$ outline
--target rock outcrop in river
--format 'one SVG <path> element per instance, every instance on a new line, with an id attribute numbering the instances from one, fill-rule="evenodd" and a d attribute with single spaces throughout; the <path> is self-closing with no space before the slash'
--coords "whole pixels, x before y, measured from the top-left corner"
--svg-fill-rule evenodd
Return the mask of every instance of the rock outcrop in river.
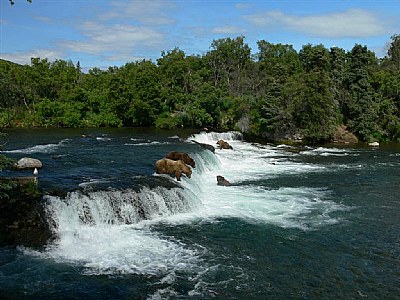
<path id="1" fill-rule="evenodd" d="M 194 140 L 191 140 L 195 143 L 201 147 L 214 153 L 215 153 L 215 147 L 212 145 L 198 142 Z"/>
<path id="2" fill-rule="evenodd" d="M 42 163 L 40 160 L 33 158 L 25 157 L 18 160 L 15 165 L 15 168 L 19 170 L 27 169 L 42 168 Z"/>
<path id="3" fill-rule="evenodd" d="M 15 178 L 2 178 L 3 187 L 8 187 L 7 190 L 2 190 L 0 194 L 0 245 L 23 245 L 29 247 L 41 247 L 52 237 L 52 233 L 47 222 L 45 214 L 45 205 L 42 194 L 39 190 L 37 186 L 35 177 L 25 177 L 21 179 Z"/>

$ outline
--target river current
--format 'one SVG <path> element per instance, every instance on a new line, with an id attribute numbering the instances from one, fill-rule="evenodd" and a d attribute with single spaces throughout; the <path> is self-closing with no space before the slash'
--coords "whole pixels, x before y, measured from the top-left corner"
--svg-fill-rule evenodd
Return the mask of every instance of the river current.
<path id="1" fill-rule="evenodd" d="M 19 299 L 304 299 L 400 299 L 400 148 L 392 145 L 382 145 L 378 148 L 359 146 L 292 147 L 283 145 L 265 145 L 247 141 L 237 132 L 215 133 L 123 128 L 119 129 L 38 129 L 10 130 L 4 153 L 14 158 L 27 156 L 40 159 L 45 166 L 39 171 L 39 186 L 45 192 L 46 215 L 56 238 L 39 250 L 22 247 L 0 247 L 0 298 Z M 184 176 L 179 183 L 171 176 L 155 174 L 154 162 L 170 151 L 186 152 L 197 162 L 190 179 Z M 219 138 L 229 142 L 234 150 L 216 149 L 215 154 L 197 144 L 204 143 L 215 146 Z M 217 186 L 217 174 L 230 181 L 231 186 Z"/>

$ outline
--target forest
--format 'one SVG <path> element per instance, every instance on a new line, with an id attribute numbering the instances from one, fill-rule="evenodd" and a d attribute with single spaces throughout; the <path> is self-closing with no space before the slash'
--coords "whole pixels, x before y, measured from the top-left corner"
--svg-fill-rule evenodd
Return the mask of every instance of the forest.
<path id="1" fill-rule="evenodd" d="M 344 128 L 356 135 L 360 141 L 400 141 L 400 35 L 393 35 L 388 45 L 385 57 L 378 59 L 373 51 L 364 46 L 357 44 L 349 51 L 336 47 L 328 49 L 322 45 L 306 44 L 297 52 L 292 45 L 271 43 L 265 40 L 257 41 L 258 50 L 254 55 L 243 36 L 213 40 L 208 51 L 202 55 L 188 55 L 178 48 L 162 52 L 156 62 L 145 60 L 129 62 L 120 67 L 109 67 L 106 71 L 95 67 L 83 73 L 79 62 L 60 60 L 50 61 L 46 58 L 32 58 L 30 65 L 20 65 L 0 59 L 0 128 L 13 127 L 119 127 L 123 126 L 154 127 L 169 129 L 184 127 L 195 128 L 211 128 L 215 130 L 237 130 L 270 141 L 300 139 L 308 143 L 331 142 L 338 128 Z"/>

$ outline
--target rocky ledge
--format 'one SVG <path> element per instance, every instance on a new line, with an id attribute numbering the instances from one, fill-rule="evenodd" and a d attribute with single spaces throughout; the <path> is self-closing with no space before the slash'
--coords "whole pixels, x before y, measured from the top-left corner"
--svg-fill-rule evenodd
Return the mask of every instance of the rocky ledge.
<path id="1" fill-rule="evenodd" d="M 0 178 L 1 182 L 0 199 L 0 246 L 9 245 L 13 246 L 20 245 L 37 248 L 46 244 L 52 236 L 50 228 L 45 216 L 45 206 L 43 200 L 43 196 L 37 185 L 37 177 L 19 177 L 15 178 Z"/>

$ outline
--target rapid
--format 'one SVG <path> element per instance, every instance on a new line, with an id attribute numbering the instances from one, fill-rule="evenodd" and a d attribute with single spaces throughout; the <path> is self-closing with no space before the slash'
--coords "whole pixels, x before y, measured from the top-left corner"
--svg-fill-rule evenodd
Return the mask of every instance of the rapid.
<path id="1" fill-rule="evenodd" d="M 152 299 L 177 298 L 266 298 L 298 298 L 383 296 L 389 298 L 398 296 L 399 264 L 399 226 L 389 218 L 399 217 L 400 208 L 397 197 L 400 156 L 394 150 L 342 147 L 296 147 L 246 142 L 238 132 L 202 132 L 184 136 L 124 131 L 79 135 L 74 132 L 55 133 L 48 139 L 4 151 L 10 155 L 37 155 L 49 166 L 40 171 L 40 184 L 47 192 L 44 197 L 48 219 L 56 239 L 39 250 L 20 247 L 11 256 L 19 258 L 8 262 L 15 267 L 27 264 L 37 272 L 24 286 L 24 293 L 33 298 L 56 297 L 73 286 L 72 298 L 103 299 L 141 297 Z M 172 150 L 187 152 L 196 162 L 191 179 L 184 176 L 179 183 L 172 176 L 155 174 L 154 162 Z M 16 276 L 8 278 L 4 263 L 0 268 L 0 290 L 13 296 L 12 287 L 20 286 Z M 227 141 L 234 149 L 216 149 L 214 153 L 201 147 L 197 143 L 213 145 L 220 139 Z M 52 285 L 44 272 L 61 268 L 67 277 L 57 274 Z M 231 186 L 218 186 L 216 178 L 219 174 L 231 182 Z M 66 193 L 52 193 L 61 184 Z M 36 285 L 42 286 L 39 292 L 34 284 L 36 276 L 41 279 Z M 380 234 L 379 226 L 384 229 L 384 236 Z M 4 255 L 12 250 L 2 249 Z M 381 285 L 390 284 L 384 291 Z"/>

